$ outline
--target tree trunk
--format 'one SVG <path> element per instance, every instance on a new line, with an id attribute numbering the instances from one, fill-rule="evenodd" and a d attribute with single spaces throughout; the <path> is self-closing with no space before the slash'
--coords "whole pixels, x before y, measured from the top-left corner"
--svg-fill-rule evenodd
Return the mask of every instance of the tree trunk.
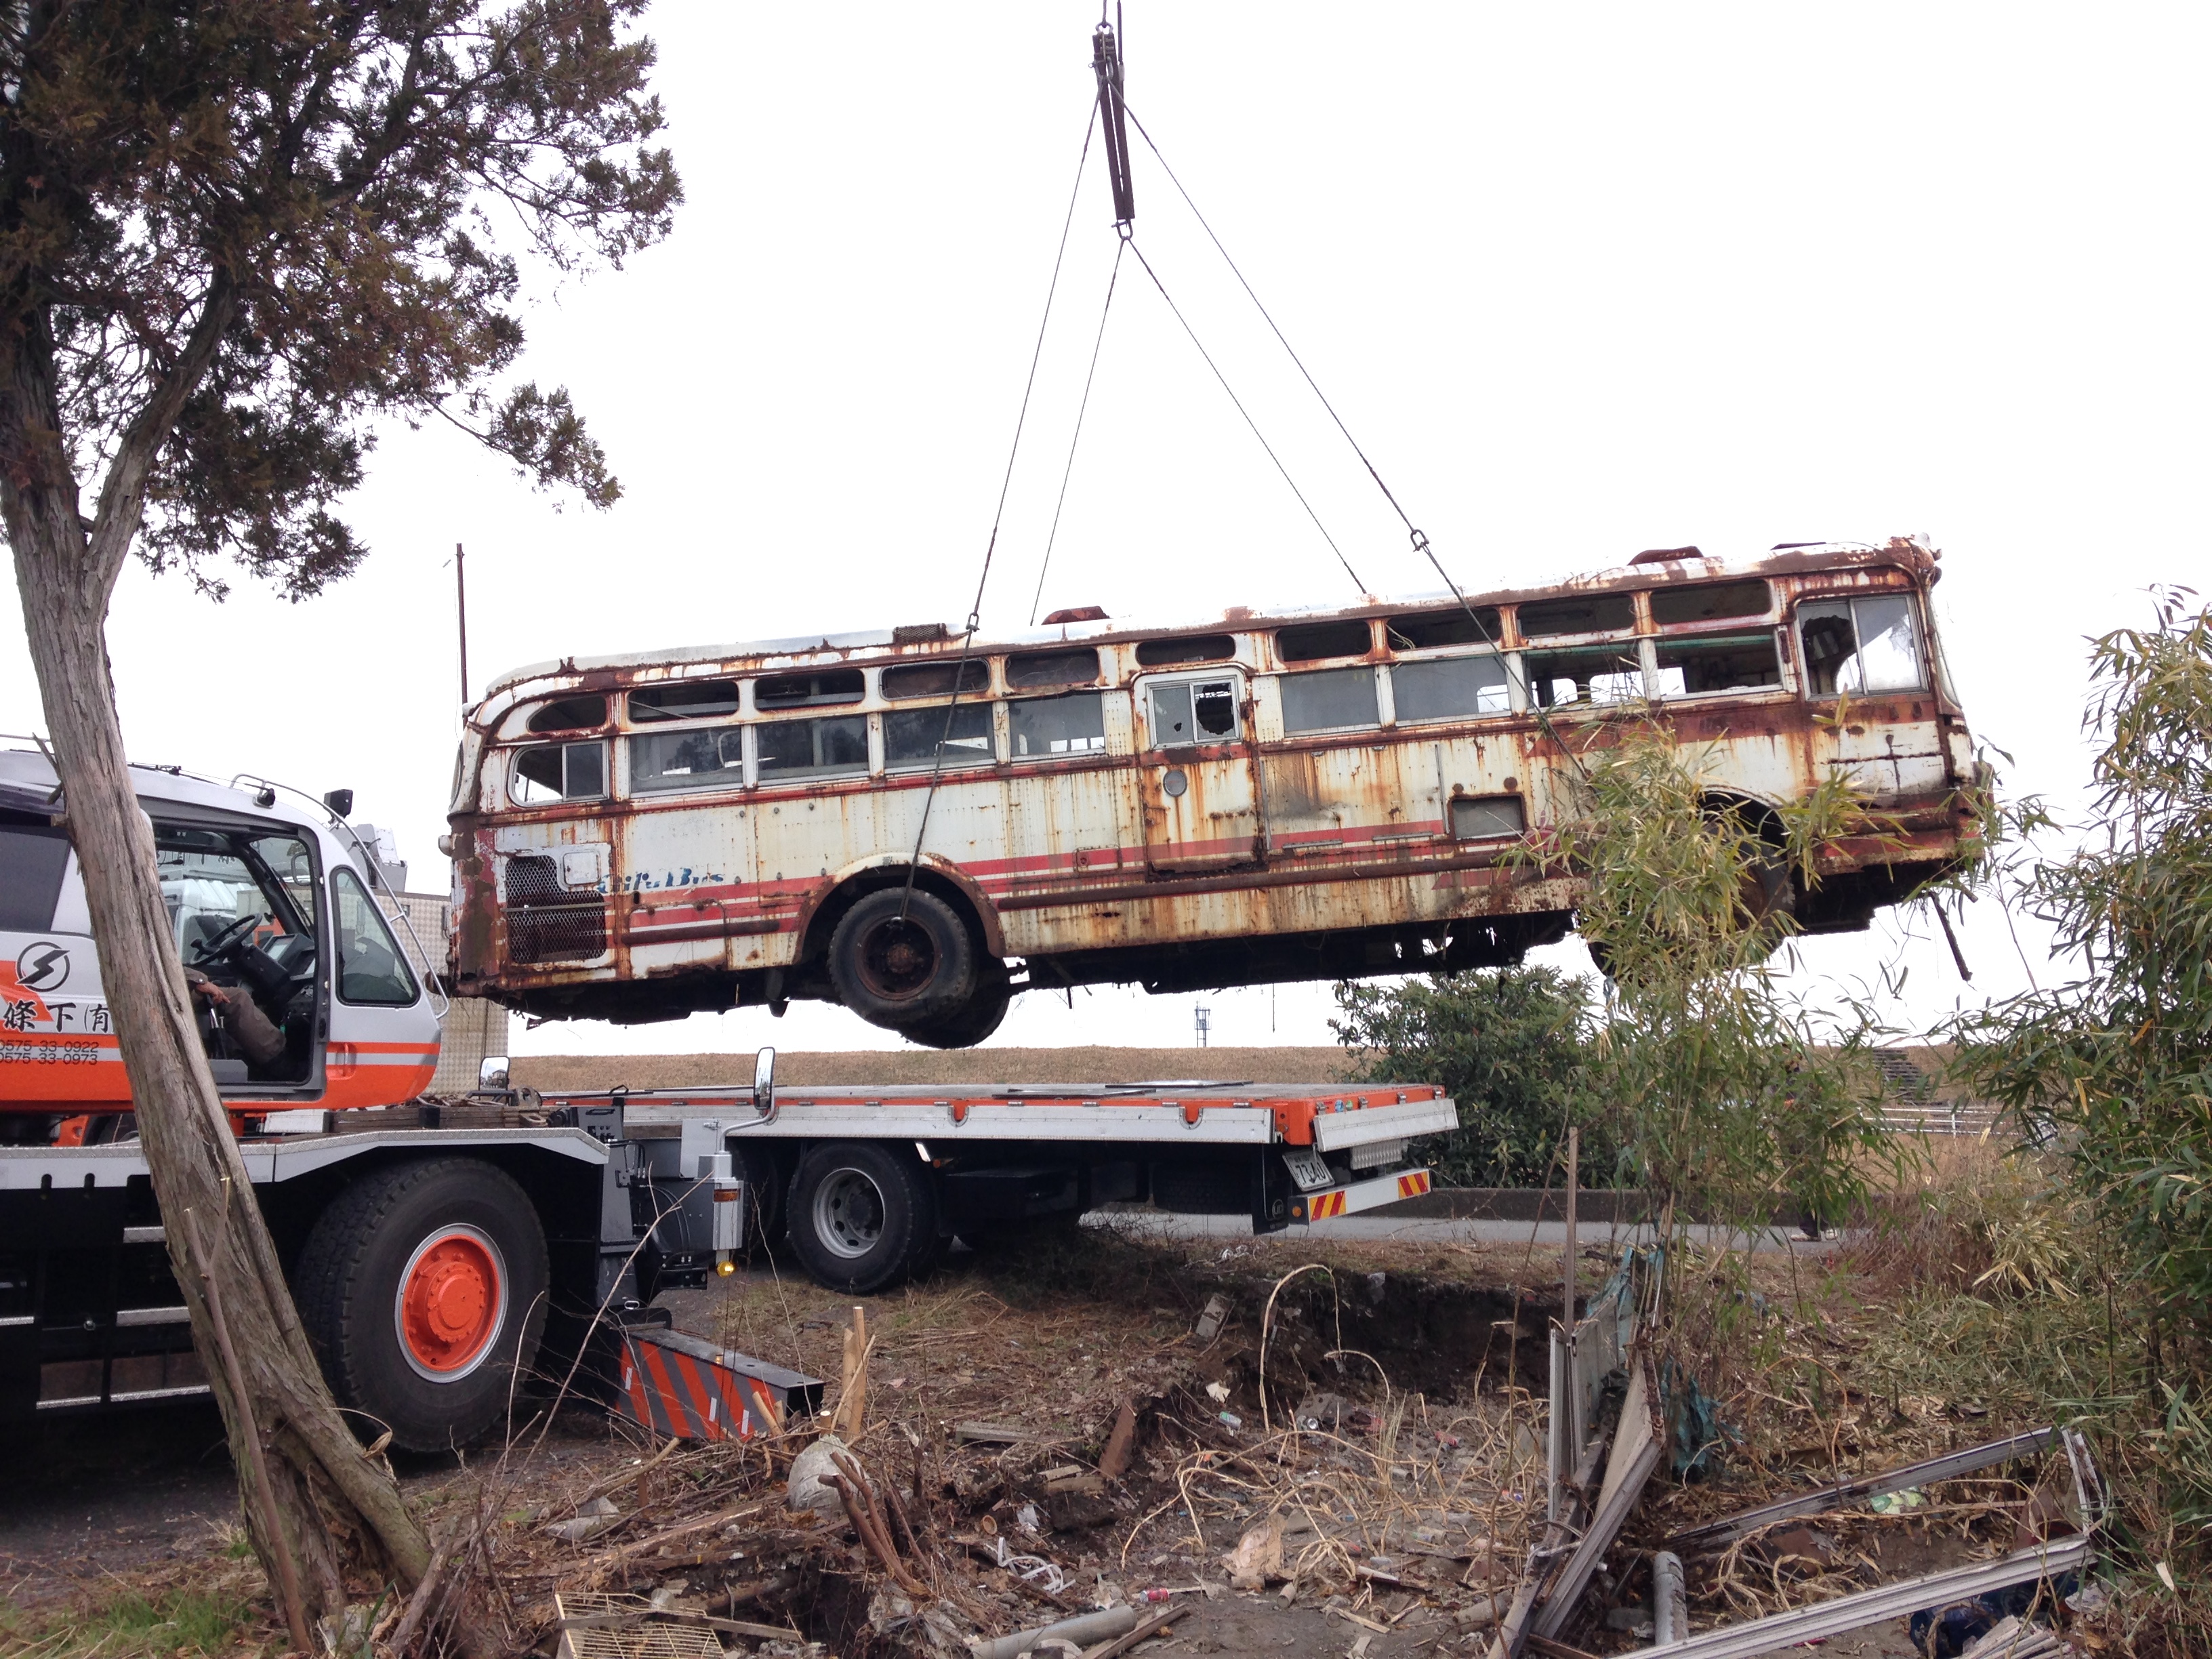
<path id="1" fill-rule="evenodd" d="M 256 1548 L 274 1586 L 282 1582 L 274 1525 L 289 1552 L 309 1620 L 337 1614 L 348 1601 L 348 1572 L 414 1585 L 428 1568 L 429 1545 L 386 1469 L 366 1458 L 329 1393 L 296 1312 L 199 1041 L 183 969 L 159 886 L 154 840 L 128 771 L 104 639 L 106 612 L 121 556 L 102 556 L 136 530 L 137 500 L 121 504 L 129 523 L 88 537 L 79 516 L 77 483 L 56 439 L 62 422 L 39 343 L 18 339 L 8 354 L 0 389 L 0 499 L 72 842 L 81 866 L 100 968 L 176 1278 L 189 1309 L 194 1340 L 226 1422 Z M 197 1268 L 212 1277 L 247 1400 L 234 1392 Z M 273 1501 L 267 1514 L 251 1492 L 248 1424 L 260 1431 Z M 190 1210 L 208 1261 L 189 1260 L 183 1216 Z"/>

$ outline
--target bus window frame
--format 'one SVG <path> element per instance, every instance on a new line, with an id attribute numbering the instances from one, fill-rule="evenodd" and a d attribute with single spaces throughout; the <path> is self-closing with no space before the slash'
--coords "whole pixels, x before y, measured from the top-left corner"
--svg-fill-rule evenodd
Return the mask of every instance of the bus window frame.
<path id="1" fill-rule="evenodd" d="M 1227 666 L 1141 674 L 1133 683 L 1133 714 L 1140 725 L 1142 732 L 1141 754 L 1162 754 L 1247 744 L 1253 741 L 1251 678 L 1239 663 Z M 1153 714 L 1153 691 L 1158 686 L 1181 684 L 1193 687 L 1193 734 L 1187 742 L 1159 743 Z M 1225 737 L 1206 738 L 1196 732 L 1195 687 L 1221 682 L 1231 684 L 1236 723 L 1234 732 Z"/>
<path id="2" fill-rule="evenodd" d="M 1470 722 L 1508 720 L 1527 712 L 1527 696 L 1518 652 L 1479 647 L 1472 648 L 1462 646 L 1397 652 L 1378 688 L 1378 701 L 1387 701 L 1390 716 L 1386 725 L 1424 728 Z M 1413 717 L 1406 716 L 1398 708 L 1395 674 L 1399 667 L 1418 667 L 1431 663 L 1482 659 L 1497 660 L 1503 667 L 1507 707 L 1501 710 L 1479 710 L 1468 713 Z"/>
<path id="3" fill-rule="evenodd" d="M 1798 668 L 1798 692 L 1807 702 L 1820 702 L 1929 695 L 1936 672 L 1930 645 L 1932 633 L 1917 591 L 1909 586 L 1886 586 L 1799 592 L 1792 599 L 1785 632 Z M 1856 606 L 1863 601 L 1892 599 L 1903 601 L 1912 632 L 1919 684 L 1910 687 L 1890 687 L 1875 690 L 1817 690 L 1814 684 L 1814 664 L 1803 640 L 1804 614 L 1808 606 L 1840 604 L 1847 607 L 1855 638 L 1850 656 L 1860 659 L 1865 647 Z"/>

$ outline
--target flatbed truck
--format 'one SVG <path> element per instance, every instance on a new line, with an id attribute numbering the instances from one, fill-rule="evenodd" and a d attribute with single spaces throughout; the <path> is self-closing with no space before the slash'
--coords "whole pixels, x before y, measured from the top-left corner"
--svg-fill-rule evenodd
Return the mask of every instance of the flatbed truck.
<path id="1" fill-rule="evenodd" d="M 333 1392 L 369 1435 L 416 1452 L 466 1444 L 503 1419 L 520 1379 L 562 1374 L 599 1332 L 647 1318 L 660 1291 L 733 1271 L 748 1246 L 786 1246 L 821 1283 L 864 1296 L 921 1272 L 953 1237 L 979 1247 L 1120 1200 L 1190 1213 L 1243 1214 L 1265 1232 L 1425 1192 L 1428 1172 L 1404 1163 L 1407 1141 L 1457 1126 L 1456 1107 L 1434 1086 L 1260 1087 L 1223 1082 L 945 1089 L 776 1087 L 773 1052 L 763 1049 L 752 1079 L 712 1090 L 535 1093 L 495 1076 L 466 1097 L 421 1096 L 437 1060 L 438 989 L 413 973 L 372 895 L 373 870 L 343 823 L 342 798 L 305 811 L 258 779 L 240 787 L 134 768 L 185 962 L 209 983 L 202 1035 L 251 1180 Z M 54 774 L 37 752 L 0 750 L 0 1422 L 174 1399 L 207 1392 L 133 1116 Z"/>

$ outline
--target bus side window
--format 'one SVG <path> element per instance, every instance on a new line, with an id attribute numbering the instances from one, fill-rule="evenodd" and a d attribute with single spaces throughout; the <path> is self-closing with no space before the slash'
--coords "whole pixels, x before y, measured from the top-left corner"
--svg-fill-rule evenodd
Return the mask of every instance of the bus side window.
<path id="1" fill-rule="evenodd" d="M 1581 703 L 1600 706 L 1634 702 L 1644 696 L 1642 669 L 1633 645 L 1528 653 L 1526 661 L 1529 701 L 1537 707 L 1556 708 Z"/>
<path id="2" fill-rule="evenodd" d="M 508 793 L 516 805 L 532 805 L 564 799 L 597 799 L 606 795 L 605 746 L 601 741 L 538 745 L 513 752 L 509 763 Z"/>
<path id="3" fill-rule="evenodd" d="M 1150 688 L 1152 746 L 1161 749 L 1192 744 L 1198 741 L 1192 719 L 1191 686 L 1188 683 L 1156 684 Z"/>
<path id="4" fill-rule="evenodd" d="M 795 776 L 866 773 L 868 763 L 867 719 L 863 715 L 771 722 L 756 726 L 758 775 L 763 783 Z"/>
<path id="5" fill-rule="evenodd" d="M 1755 634 L 1662 639 L 1656 647 L 1659 696 L 1675 697 L 1778 688 L 1781 684 L 1779 662 L 1771 631 Z"/>
<path id="6" fill-rule="evenodd" d="M 1811 693 L 1820 697 L 1924 689 L 1924 672 L 1908 596 L 1893 594 L 1806 603 L 1799 608 L 1799 628 Z"/>
<path id="7" fill-rule="evenodd" d="M 1510 713 L 1506 663 L 1497 655 L 1485 654 L 1400 662 L 1390 668 L 1398 720 L 1407 723 Z"/>
<path id="8" fill-rule="evenodd" d="M 937 764 L 940 748 L 943 765 L 950 767 L 993 764 L 994 758 L 992 705 L 988 701 L 891 710 L 883 717 L 886 766 L 891 769 Z"/>
<path id="9" fill-rule="evenodd" d="M 1103 693 L 1084 692 L 1057 696 L 1016 700 L 1009 705 L 1012 756 L 1014 760 L 1091 753 L 1103 753 L 1106 746 Z"/>
<path id="10" fill-rule="evenodd" d="M 1380 725 L 1380 715 L 1375 669 L 1361 666 L 1283 675 L 1280 683 L 1284 730 L 1290 734 Z"/>

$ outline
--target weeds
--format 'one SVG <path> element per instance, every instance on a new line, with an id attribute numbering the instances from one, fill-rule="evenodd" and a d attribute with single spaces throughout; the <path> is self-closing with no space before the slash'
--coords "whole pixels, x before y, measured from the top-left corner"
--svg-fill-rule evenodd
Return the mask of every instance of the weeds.
<path id="1" fill-rule="evenodd" d="M 213 1654 L 234 1644 L 246 1630 L 251 1613 L 245 1600 L 221 1592 L 173 1589 L 149 1596 L 132 1589 L 64 1613 L 27 1614 L 10 1609 L 0 1623 L 0 1655 L 9 1659 L 155 1659 L 185 1654 Z"/>

